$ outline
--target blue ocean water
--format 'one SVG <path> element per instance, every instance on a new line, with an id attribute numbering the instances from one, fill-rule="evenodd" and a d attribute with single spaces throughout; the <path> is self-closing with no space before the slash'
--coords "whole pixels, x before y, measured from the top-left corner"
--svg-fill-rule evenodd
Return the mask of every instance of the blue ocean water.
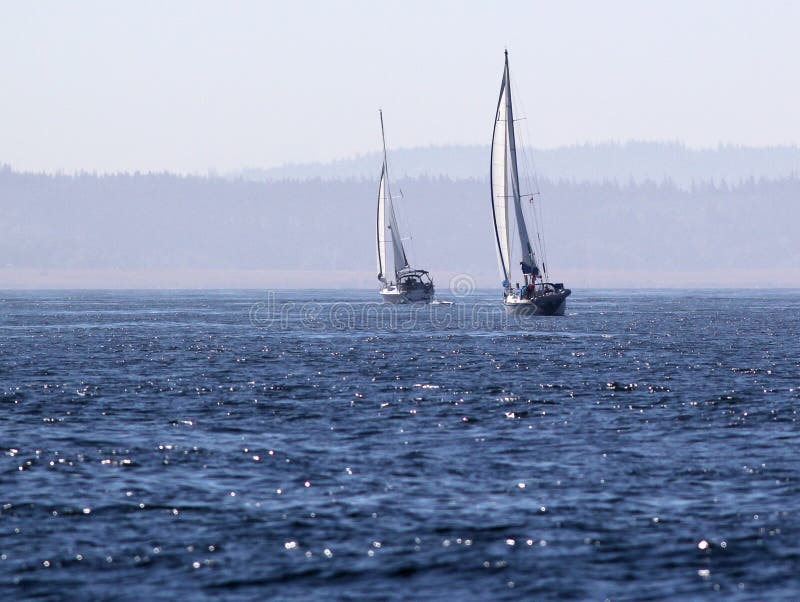
<path id="1" fill-rule="evenodd" d="M 0 596 L 3 600 L 292 599 L 393 600 L 439 599 L 488 600 L 792 600 L 800 598 L 800 291 L 574 291 L 565 318 L 505 319 L 496 291 L 465 294 L 453 306 L 377 307 L 374 291 L 197 292 L 1 292 L 0 307 Z"/>

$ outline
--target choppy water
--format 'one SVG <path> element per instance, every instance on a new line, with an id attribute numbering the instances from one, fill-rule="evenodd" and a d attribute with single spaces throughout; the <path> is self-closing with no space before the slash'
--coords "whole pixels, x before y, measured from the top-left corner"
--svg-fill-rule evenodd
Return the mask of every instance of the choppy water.
<path id="1" fill-rule="evenodd" d="M 646 600 L 669 599 L 788 600 L 800 597 L 800 292 L 576 291 L 570 299 L 569 316 L 509 323 L 494 309 L 498 294 L 471 294 L 450 308 L 377 310 L 367 304 L 377 293 L 353 292 L 104 292 L 0 293 L 0 593 L 3 599 L 295 599 Z"/>

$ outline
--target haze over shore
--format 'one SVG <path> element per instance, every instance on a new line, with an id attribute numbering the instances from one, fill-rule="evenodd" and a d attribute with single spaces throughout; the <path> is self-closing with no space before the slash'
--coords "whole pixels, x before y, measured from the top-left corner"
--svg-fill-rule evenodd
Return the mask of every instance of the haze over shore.
<path id="1" fill-rule="evenodd" d="M 0 189 L 6 227 L 0 246 L 0 288 L 372 288 L 375 284 L 373 225 L 378 180 L 367 173 L 375 158 L 369 155 L 348 160 L 218 176 L 185 176 L 166 173 L 50 175 L 18 172 L 7 166 L 0 171 Z M 800 152 L 796 147 L 762 148 L 723 147 L 698 152 L 675 144 L 637 143 L 563 148 L 535 153 L 540 177 L 527 185 L 538 187 L 551 277 L 579 287 L 800 287 L 800 243 L 793 226 L 800 221 L 800 181 L 796 168 Z M 453 146 L 402 150 L 391 155 L 398 193 L 402 192 L 401 218 L 413 235 L 410 246 L 415 259 L 433 272 L 443 292 L 454 274 L 469 274 L 480 287 L 496 287 L 497 279 L 491 232 L 484 147 Z"/>

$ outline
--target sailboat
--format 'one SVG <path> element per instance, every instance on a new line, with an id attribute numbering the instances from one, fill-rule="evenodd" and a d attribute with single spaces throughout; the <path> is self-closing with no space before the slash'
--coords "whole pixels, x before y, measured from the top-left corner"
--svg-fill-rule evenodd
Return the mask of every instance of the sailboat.
<path id="1" fill-rule="evenodd" d="M 534 250 L 523 210 L 523 197 L 530 201 L 533 195 L 521 193 L 518 167 L 515 126 L 510 85 L 508 54 L 506 50 L 504 71 L 495 118 L 491 150 L 490 182 L 495 235 L 499 267 L 503 285 L 503 303 L 508 314 L 523 315 L 563 315 L 566 308 L 566 299 L 572 292 L 562 284 L 548 282 L 546 266 L 544 262 L 544 247 L 540 233 L 536 233 L 535 243 L 538 250 Z M 538 261 L 542 258 L 541 269 Z"/>
<path id="2" fill-rule="evenodd" d="M 382 109 L 380 115 L 383 146 L 383 163 L 380 180 L 377 214 L 377 250 L 378 278 L 381 283 L 380 294 L 384 302 L 397 304 L 404 303 L 430 303 L 434 296 L 434 285 L 428 271 L 411 268 L 404 246 L 395 211 L 390 189 L 387 154 Z M 391 254 L 393 270 L 389 272 L 387 260 Z"/>

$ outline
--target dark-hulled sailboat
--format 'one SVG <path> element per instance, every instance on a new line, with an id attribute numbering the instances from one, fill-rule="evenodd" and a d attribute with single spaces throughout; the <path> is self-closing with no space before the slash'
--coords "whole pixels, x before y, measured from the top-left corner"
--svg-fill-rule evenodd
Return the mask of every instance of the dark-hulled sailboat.
<path id="1" fill-rule="evenodd" d="M 563 315 L 566 308 L 566 299 L 572 293 L 561 284 L 548 282 L 546 266 L 543 260 L 540 269 L 537 255 L 543 259 L 543 243 L 538 231 L 534 242 L 530 238 L 523 209 L 523 197 L 532 201 L 533 195 L 521 193 L 517 157 L 516 137 L 511 94 L 508 55 L 506 50 L 504 71 L 494 124 L 491 153 L 490 181 L 496 243 L 503 290 L 503 303 L 508 313 L 518 315 Z"/>

